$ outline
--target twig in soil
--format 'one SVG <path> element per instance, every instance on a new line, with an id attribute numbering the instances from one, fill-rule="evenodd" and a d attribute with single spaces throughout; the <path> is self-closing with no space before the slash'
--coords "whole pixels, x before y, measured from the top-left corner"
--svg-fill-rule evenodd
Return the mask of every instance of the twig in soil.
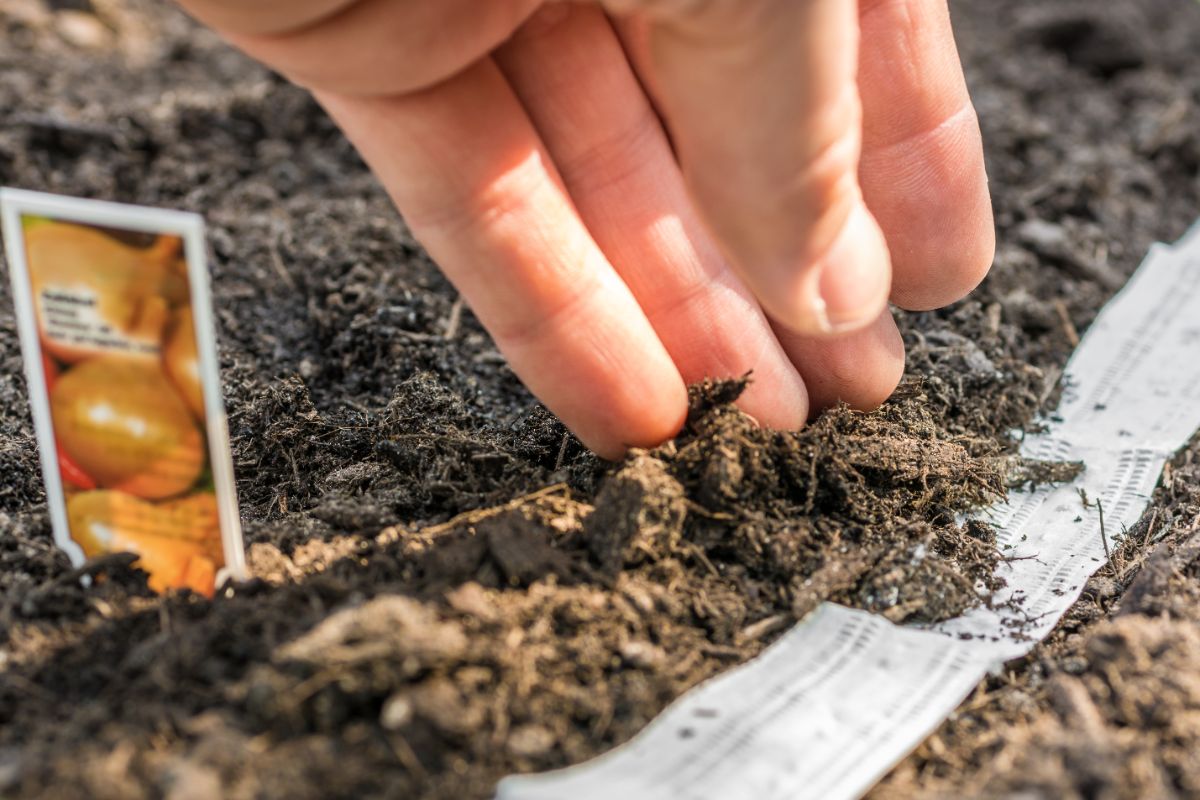
<path id="1" fill-rule="evenodd" d="M 1050 397 L 1058 385 L 1063 373 L 1061 368 L 1054 366 L 1050 366 L 1044 369 L 1044 378 L 1042 390 L 1038 398 L 1038 408 L 1044 408 Z"/>
<path id="2" fill-rule="evenodd" d="M 50 587 L 66 585 L 85 577 L 93 577 L 113 569 L 124 569 L 129 567 L 140 558 L 137 554 L 126 552 L 118 552 L 98 556 L 88 561 L 79 567 L 73 569 L 54 580 Z"/>
<path id="3" fill-rule="evenodd" d="M 1014 610 L 1019 612 L 1023 615 L 1023 619 L 1019 622 L 1026 627 L 1032 627 L 1042 620 L 1053 615 L 1055 611 L 1047 611 L 1035 616 L 1031 615 L 1022 608 L 1014 608 Z M 1030 639 L 1022 631 L 1021 636 L 1025 637 L 1025 641 Z"/>
<path id="4" fill-rule="evenodd" d="M 446 338 L 444 335 L 426 333 L 415 331 L 411 331 L 400 329 L 396 329 L 394 333 L 411 341 L 422 343 L 442 341 Z"/>
<path id="5" fill-rule="evenodd" d="M 447 340 L 452 340 L 456 338 L 461 326 L 462 313 L 464 304 L 463 298 L 460 294 L 452 304 L 445 326 L 443 334 L 443 338 Z"/>
<path id="6" fill-rule="evenodd" d="M 606 703 L 602 709 L 600 714 L 591 727 L 590 734 L 598 740 L 601 739 L 608 730 L 614 718 L 614 709 L 612 703 Z"/>
<path id="7" fill-rule="evenodd" d="M 386 738 L 393 752 L 401 764 L 420 781 L 428 781 L 430 775 L 405 737 L 397 733 L 389 733 Z"/>
<path id="8" fill-rule="evenodd" d="M 422 529 L 420 533 L 427 536 L 435 536 L 463 525 L 472 525 L 503 512 L 514 509 L 547 495 L 570 489 L 565 482 L 560 482 L 519 497 L 505 504 L 484 509 L 477 509 L 461 513 L 445 522 Z"/>
<path id="9" fill-rule="evenodd" d="M 561 469 L 564 462 L 567 449 L 570 439 L 570 434 L 564 434 L 555 463 L 554 471 L 556 472 Z"/>
<path id="10" fill-rule="evenodd" d="M 721 573 L 713 564 L 701 547 L 693 543 L 687 548 L 691 555 L 695 557 L 708 571 L 714 577 L 720 577 Z"/>
<path id="11" fill-rule="evenodd" d="M 25 691 L 29 693 L 38 695 L 44 699 L 54 699 L 56 695 L 40 685 L 22 676 L 11 670 L 6 670 L 5 675 L 5 681 L 19 685 Z"/>
<path id="12" fill-rule="evenodd" d="M 809 463 L 808 478 L 808 483 L 804 505 L 804 514 L 812 514 L 815 505 L 817 490 L 819 485 L 818 470 L 818 457 L 815 453 Z"/>
<path id="13" fill-rule="evenodd" d="M 1056 299 L 1053 304 L 1056 312 L 1059 317 L 1064 333 L 1068 341 L 1072 348 L 1078 347 L 1080 343 L 1080 338 L 1076 328 L 1071 320 L 1067 307 L 1062 299 Z"/>
<path id="14" fill-rule="evenodd" d="M 738 518 L 726 512 L 721 512 L 711 511 L 698 503 L 686 497 L 684 501 L 689 513 L 693 513 L 711 520 L 722 521 L 734 521 Z"/>
<path id="15" fill-rule="evenodd" d="M 317 672 L 291 689 L 288 700 L 291 705 L 298 707 L 322 690 L 336 681 L 339 677 L 348 671 L 342 666 L 336 665 Z"/>
<path id="16" fill-rule="evenodd" d="M 506 363 L 506 359 L 502 354 L 495 350 L 485 350 L 472 357 L 475 362 L 483 364 L 502 364 Z"/>
<path id="17" fill-rule="evenodd" d="M 968 471 L 965 476 L 966 479 L 974 483 L 984 490 L 986 496 L 997 496 L 1000 494 L 995 487 L 989 484 L 980 476 L 973 471 Z M 928 493 L 928 488 L 926 485 L 925 489 Z"/>
<path id="18" fill-rule="evenodd" d="M 997 303 L 990 303 L 986 309 L 985 314 L 986 325 L 985 329 L 989 336 L 998 336 L 999 334 L 1003 311 L 1001 304 Z"/>
<path id="19" fill-rule="evenodd" d="M 118 138 L 117 131 L 110 127 L 69 120 L 53 115 L 18 114 L 8 121 L 13 126 L 21 126 L 43 131 L 72 134 L 97 139 L 101 139 L 112 142 Z"/>
<path id="20" fill-rule="evenodd" d="M 1111 563 L 1112 558 L 1105 529 L 1104 512 L 1102 502 L 1098 497 L 1096 503 L 1099 515 L 1100 533 L 1106 557 L 1106 561 Z"/>
<path id="21" fill-rule="evenodd" d="M 785 614 L 775 614 L 748 625 L 739 632 L 736 638 L 738 642 L 743 644 L 756 641 L 783 629 L 792 620 L 791 615 Z"/>
<path id="22" fill-rule="evenodd" d="M 283 226 L 278 224 L 273 226 L 275 229 L 272 236 L 268 238 L 270 262 L 274 270 L 279 277 L 290 290 L 294 291 L 298 288 L 294 278 L 287 270 L 280 251 L 280 241 L 283 235 Z"/>
<path id="23" fill-rule="evenodd" d="M 1160 510 L 1156 507 L 1153 511 L 1152 516 L 1146 527 L 1146 532 L 1141 542 L 1140 549 L 1145 550 L 1153 540 L 1155 541 L 1153 534 L 1154 528 L 1157 522 Z"/>
<path id="24" fill-rule="evenodd" d="M 704 643 L 698 649 L 703 655 L 720 658 L 740 659 L 743 655 L 742 651 L 735 647 L 708 643 Z"/>
<path id="25" fill-rule="evenodd" d="M 294 484 L 298 491 L 302 489 L 303 485 L 296 460 L 291 451 L 285 448 L 283 452 L 287 461 L 289 462 L 293 474 Z"/>

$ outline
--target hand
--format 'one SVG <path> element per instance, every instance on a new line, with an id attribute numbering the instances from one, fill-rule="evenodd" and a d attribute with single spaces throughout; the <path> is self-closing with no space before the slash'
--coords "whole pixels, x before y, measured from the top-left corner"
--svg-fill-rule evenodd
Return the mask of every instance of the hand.
<path id="1" fill-rule="evenodd" d="M 978 124 L 963 80 L 945 0 L 611 0 L 596 4 L 549 0 L 181 0 L 189 10 L 245 50 L 311 90 L 364 155 L 416 235 L 469 302 L 519 376 L 588 446 L 609 457 L 671 437 L 686 416 L 686 382 L 754 373 L 741 405 L 763 425 L 798 428 L 814 410 L 838 401 L 871 408 L 889 396 L 903 371 L 903 345 L 885 304 L 925 310 L 959 299 L 980 282 L 993 257 L 994 237 Z"/>

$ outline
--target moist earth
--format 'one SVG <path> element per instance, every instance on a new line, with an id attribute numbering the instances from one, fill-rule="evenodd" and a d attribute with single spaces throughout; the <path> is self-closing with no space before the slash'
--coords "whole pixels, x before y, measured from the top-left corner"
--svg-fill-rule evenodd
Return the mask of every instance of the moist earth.
<path id="1" fill-rule="evenodd" d="M 941 312 L 895 313 L 909 350 L 906 377 L 895 397 L 870 415 L 834 408 L 798 434 L 760 430 L 733 408 L 741 375 L 692 387 L 689 421 L 678 439 L 614 465 L 593 457 L 517 383 L 484 331 L 419 247 L 354 152 L 312 100 L 164 5 L 146 0 L 9 0 L 0 18 L 0 184 L 198 211 L 207 217 L 223 384 L 253 580 L 225 587 L 216 598 L 154 596 L 132 558 L 116 554 L 74 570 L 51 541 L 7 284 L 0 285 L 0 756 L 0 795 L 18 797 L 488 797 L 502 775 L 574 764 L 628 739 L 689 686 L 752 657 L 823 599 L 871 610 L 898 622 L 942 621 L 990 598 L 1001 553 L 986 525 L 957 521 L 1016 485 L 1069 479 L 1074 466 L 1024 462 L 1015 456 L 1020 434 L 1053 408 L 1063 367 L 1079 336 L 1156 240 L 1177 239 L 1200 211 L 1200 9 L 1192 0 L 1140 0 L 1112 8 L 1082 1 L 952 2 L 961 48 L 984 132 L 1000 241 L 992 275 L 971 298 Z M 1194 529 L 1200 510 L 1200 474 L 1191 449 L 1180 454 L 1140 523 L 1046 645 L 980 687 L 963 708 L 874 791 L 882 796 L 1168 797 L 1196 792 L 1200 657 L 1200 594 Z"/>

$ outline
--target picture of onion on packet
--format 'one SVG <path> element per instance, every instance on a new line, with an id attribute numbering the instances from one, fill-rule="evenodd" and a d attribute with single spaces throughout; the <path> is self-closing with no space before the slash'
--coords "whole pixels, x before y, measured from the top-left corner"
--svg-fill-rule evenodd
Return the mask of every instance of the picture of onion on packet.
<path id="1" fill-rule="evenodd" d="M 156 591 L 185 588 L 211 596 L 225 576 L 242 577 L 244 557 L 212 327 L 201 218 L 191 214 L 5 189 L 0 190 L 0 214 L 54 538 L 76 564 L 107 553 L 132 552 Z"/>

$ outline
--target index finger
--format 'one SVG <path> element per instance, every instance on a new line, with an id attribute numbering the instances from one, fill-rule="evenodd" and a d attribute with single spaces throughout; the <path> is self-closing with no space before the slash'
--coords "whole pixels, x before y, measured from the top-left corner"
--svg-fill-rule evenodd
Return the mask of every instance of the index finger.
<path id="1" fill-rule="evenodd" d="M 198 19 L 217 30 L 246 35 L 275 35 L 308 27 L 336 14 L 354 4 L 358 0 L 256 0 L 249 2 L 242 0 L 178 0 L 179 4 Z"/>
<path id="2" fill-rule="evenodd" d="M 232 43 L 294 81 L 313 90 L 360 96 L 400 95 L 435 85 L 470 67 L 506 39 L 539 4 L 541 0 L 304 0 L 294 8 L 282 6 L 281 0 L 234 5 L 234 0 L 181 0 L 187 9 L 222 32 Z"/>

